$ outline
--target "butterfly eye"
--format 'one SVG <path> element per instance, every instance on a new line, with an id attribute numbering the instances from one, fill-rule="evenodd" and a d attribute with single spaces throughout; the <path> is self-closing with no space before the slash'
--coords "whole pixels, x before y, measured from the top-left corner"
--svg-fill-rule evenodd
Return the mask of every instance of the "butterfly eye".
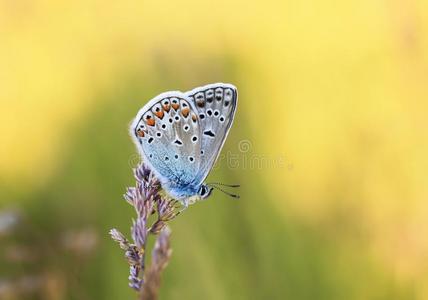
<path id="1" fill-rule="evenodd" d="M 204 199 L 205 199 L 210 196 L 211 193 L 213 188 L 212 187 L 210 188 L 206 186 L 202 185 L 198 192 L 201 198 Z"/>

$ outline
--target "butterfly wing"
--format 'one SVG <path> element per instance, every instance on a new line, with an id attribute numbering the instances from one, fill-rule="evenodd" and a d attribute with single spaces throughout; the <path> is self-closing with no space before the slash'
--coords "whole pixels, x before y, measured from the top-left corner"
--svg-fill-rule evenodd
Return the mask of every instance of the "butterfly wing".
<path id="1" fill-rule="evenodd" d="M 196 189 L 192 184 L 200 167 L 200 151 L 201 147 L 200 134 L 200 127 L 197 115 L 197 111 L 194 105 L 186 95 L 178 91 L 163 93 L 151 100 L 140 110 L 130 126 L 130 133 L 140 152 L 144 162 L 148 164 L 151 169 L 160 180 L 163 188 L 172 196 L 177 199 L 181 199 L 189 197 L 197 193 Z"/>
<path id="2" fill-rule="evenodd" d="M 216 161 L 218 157 L 234 120 L 237 104 L 237 91 L 236 87 L 230 84 L 216 83 L 197 88 L 191 91 L 185 93 L 194 105 L 196 107 L 200 125 L 201 137 L 201 162 L 196 179 L 200 181 L 196 184 L 200 184 L 205 180 Z"/>

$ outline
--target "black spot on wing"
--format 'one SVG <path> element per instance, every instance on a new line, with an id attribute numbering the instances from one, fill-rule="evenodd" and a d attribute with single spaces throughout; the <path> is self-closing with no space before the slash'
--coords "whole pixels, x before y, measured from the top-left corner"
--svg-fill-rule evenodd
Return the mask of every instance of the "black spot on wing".
<path id="1" fill-rule="evenodd" d="M 205 130 L 203 134 L 210 137 L 214 138 L 215 137 L 215 133 L 210 130 Z"/>

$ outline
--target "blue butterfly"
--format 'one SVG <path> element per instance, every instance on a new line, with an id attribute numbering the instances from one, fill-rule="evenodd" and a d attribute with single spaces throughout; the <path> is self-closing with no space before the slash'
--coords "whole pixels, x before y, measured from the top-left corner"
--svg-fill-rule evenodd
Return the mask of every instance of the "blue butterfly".
<path id="1" fill-rule="evenodd" d="M 213 187 L 204 182 L 216 161 L 222 148 L 233 122 L 237 106 L 237 88 L 231 84 L 217 83 L 196 88 L 188 92 L 172 91 L 160 94 L 151 100 L 140 110 L 130 126 L 130 133 L 144 161 L 151 169 L 160 181 L 163 189 L 173 198 L 179 200 L 186 206 L 200 199 L 205 199 L 212 194 Z"/>

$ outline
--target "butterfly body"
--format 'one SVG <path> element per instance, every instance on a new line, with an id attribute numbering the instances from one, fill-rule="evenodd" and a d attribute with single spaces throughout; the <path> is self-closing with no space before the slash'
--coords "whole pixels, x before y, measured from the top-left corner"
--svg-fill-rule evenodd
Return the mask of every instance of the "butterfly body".
<path id="1" fill-rule="evenodd" d="M 182 201 L 185 205 L 198 199 L 204 199 L 211 194 L 212 189 L 203 183 L 217 159 L 232 124 L 236 109 L 237 101 L 237 90 L 232 84 L 216 83 L 197 88 L 188 92 L 173 91 L 160 94 L 151 100 L 140 110 L 130 126 L 130 133 L 144 161 L 158 177 L 164 190 L 172 197 Z"/>

